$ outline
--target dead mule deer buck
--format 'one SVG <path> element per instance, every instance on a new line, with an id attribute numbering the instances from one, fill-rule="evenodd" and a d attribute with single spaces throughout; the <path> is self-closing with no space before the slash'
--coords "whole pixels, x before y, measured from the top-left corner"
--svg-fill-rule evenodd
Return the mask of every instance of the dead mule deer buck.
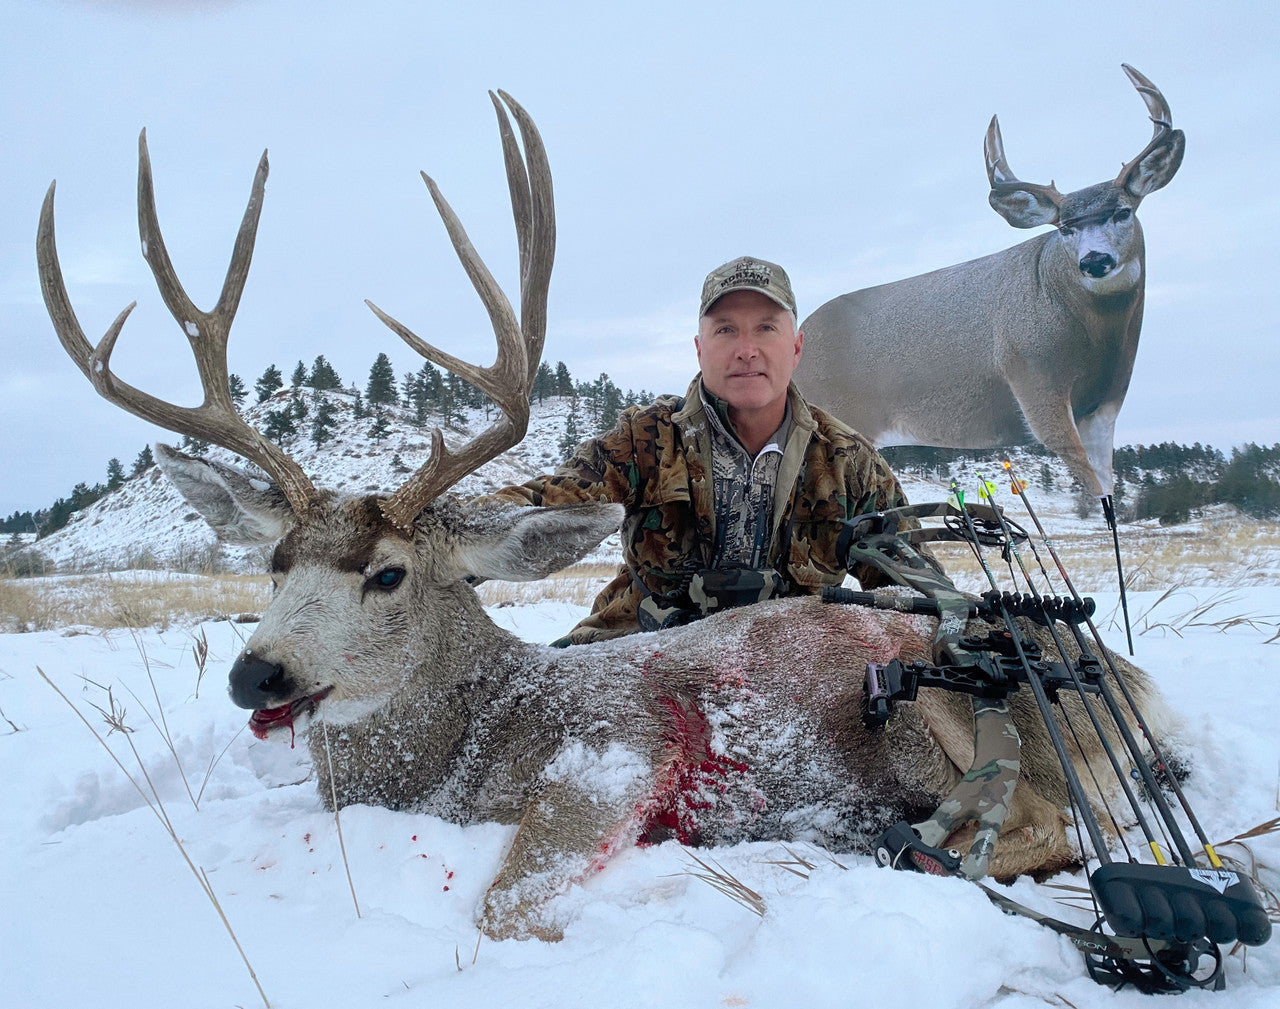
<path id="1" fill-rule="evenodd" d="M 1145 102 L 1155 129 L 1150 142 L 1114 179 L 1063 195 L 1054 187 L 1020 182 L 1006 162 L 998 121 L 993 115 L 984 143 L 992 207 L 1016 228 L 1054 225 L 1056 229 L 1001 252 L 933 272 L 837 297 L 818 308 L 802 325 L 807 345 L 795 378 L 805 394 L 881 446 L 909 444 L 982 449 L 1025 441 L 1028 432 L 1060 457 L 1087 490 L 1102 497 L 1113 490 L 1112 458 L 1114 425 L 1130 381 L 1142 322 L 1146 273 L 1143 231 L 1135 215 L 1142 198 L 1170 182 L 1183 158 L 1185 135 L 1172 127 L 1169 105 L 1152 81 L 1125 64 L 1125 72 Z"/>
<path id="2" fill-rule="evenodd" d="M 892 819 L 932 810 L 973 761 L 973 710 L 968 698 L 936 692 L 899 712 L 881 732 L 865 728 L 858 712 L 866 662 L 930 657 L 936 624 L 929 618 L 794 598 L 727 612 L 690 627 L 562 650 L 526 644 L 491 623 L 465 577 L 536 580 L 574 560 L 618 525 L 623 508 L 602 502 L 556 509 L 467 504 L 443 495 L 457 480 L 522 439 L 528 421 L 530 384 L 541 354 L 555 235 L 551 177 L 537 129 L 520 106 L 503 93 L 497 109 L 519 241 L 522 310 L 518 319 L 433 182 L 424 176 L 458 254 L 493 321 L 499 351 L 493 367 L 478 368 L 438 351 L 378 309 L 373 311 L 422 355 L 468 379 L 500 405 L 502 417 L 465 447 L 448 449 L 437 431 L 430 460 L 390 497 L 344 497 L 315 489 L 296 464 L 235 415 L 227 391 L 226 338 L 248 267 L 267 165 L 260 165 L 225 289 L 212 314 L 194 308 L 172 272 L 156 223 L 145 143 L 140 150 L 141 225 L 146 253 L 166 303 L 189 336 L 205 386 L 206 403 L 191 410 L 166 405 L 123 383 L 108 368 L 123 314 L 95 349 L 87 343 L 70 307 L 54 249 L 51 188 L 37 238 L 46 303 L 64 346 L 102 395 L 133 413 L 239 452 L 267 472 L 270 482 L 160 446 L 158 460 L 187 498 L 227 540 L 278 542 L 271 562 L 275 598 L 230 673 L 230 693 L 259 737 L 285 735 L 322 721 L 336 730 L 308 734 L 323 803 L 367 803 L 437 815 L 461 824 L 493 820 L 517 827 L 478 916 L 494 937 L 558 937 L 565 926 L 548 900 L 637 838 L 712 843 L 758 838 L 806 838 L 843 850 L 863 850 Z M 991 865 L 995 875 L 1050 871 L 1075 859 L 1064 830 L 1065 787 L 1038 714 L 1016 707 L 1026 769 Z M 503 103 L 515 118 L 524 141 L 523 160 Z"/>

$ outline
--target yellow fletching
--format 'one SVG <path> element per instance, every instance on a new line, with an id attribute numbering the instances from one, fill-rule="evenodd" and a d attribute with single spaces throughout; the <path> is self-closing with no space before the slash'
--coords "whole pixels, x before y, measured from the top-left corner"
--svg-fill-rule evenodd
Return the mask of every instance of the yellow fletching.
<path id="1" fill-rule="evenodd" d="M 1153 841 L 1150 844 L 1150 845 L 1157 864 L 1162 866 L 1169 865 L 1158 843 Z"/>
<path id="2" fill-rule="evenodd" d="M 1223 868 L 1223 864 L 1217 855 L 1212 845 L 1205 842 L 1204 849 L 1209 858 L 1211 866 L 1219 869 Z"/>
<path id="3" fill-rule="evenodd" d="M 1011 484 L 1011 490 L 1014 495 L 1020 495 L 1026 488 L 1028 486 L 1027 481 L 1021 479 L 1013 478 Z"/>

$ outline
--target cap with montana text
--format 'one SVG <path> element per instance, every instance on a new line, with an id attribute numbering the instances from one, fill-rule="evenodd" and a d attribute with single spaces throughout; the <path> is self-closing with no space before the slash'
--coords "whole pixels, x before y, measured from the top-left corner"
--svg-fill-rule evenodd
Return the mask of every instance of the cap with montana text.
<path id="1" fill-rule="evenodd" d="M 792 313 L 796 314 L 796 305 L 789 278 L 783 268 L 775 264 L 751 257 L 740 257 L 727 263 L 708 274 L 703 286 L 699 319 L 706 314 L 715 301 L 727 294 L 737 291 L 749 290 L 761 293 Z"/>

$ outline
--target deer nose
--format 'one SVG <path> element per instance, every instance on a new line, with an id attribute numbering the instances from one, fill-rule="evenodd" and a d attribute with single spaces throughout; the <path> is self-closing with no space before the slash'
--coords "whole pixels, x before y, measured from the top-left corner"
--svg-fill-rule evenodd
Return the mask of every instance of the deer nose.
<path id="1" fill-rule="evenodd" d="M 1114 269 L 1116 262 L 1115 258 L 1108 253 L 1098 252 L 1090 252 L 1080 259 L 1079 268 L 1082 273 L 1094 278 L 1100 278 L 1105 276 Z"/>
<path id="2" fill-rule="evenodd" d="M 254 710 L 278 705 L 288 692 L 288 678 L 283 665 L 269 662 L 247 651 L 234 662 L 229 674 L 229 692 L 234 704 L 242 708 Z"/>

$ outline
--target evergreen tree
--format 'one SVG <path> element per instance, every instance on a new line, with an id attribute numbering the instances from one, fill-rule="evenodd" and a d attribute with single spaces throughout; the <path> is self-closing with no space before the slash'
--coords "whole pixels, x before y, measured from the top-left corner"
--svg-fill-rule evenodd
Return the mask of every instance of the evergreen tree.
<path id="1" fill-rule="evenodd" d="M 247 394 L 247 390 L 243 382 L 237 374 L 233 373 L 229 375 L 228 385 L 231 398 L 234 405 L 238 410 L 243 407 Z"/>
<path id="2" fill-rule="evenodd" d="M 428 361 L 419 372 L 406 376 L 409 405 L 413 412 L 411 418 L 412 423 L 420 427 L 426 425 L 431 405 L 434 400 L 430 386 L 430 376 L 427 369 L 434 371 Z M 435 378 L 438 384 L 439 375 L 436 371 Z"/>
<path id="3" fill-rule="evenodd" d="M 307 381 L 307 370 L 305 364 L 299 359 L 291 376 L 290 382 L 291 386 L 296 389 L 302 386 Z"/>
<path id="4" fill-rule="evenodd" d="M 398 398 L 394 372 L 390 361 L 385 353 L 379 353 L 371 369 L 365 392 L 365 397 L 370 406 L 396 403 Z"/>
<path id="5" fill-rule="evenodd" d="M 273 393 L 283 387 L 283 379 L 280 371 L 275 365 L 271 363 L 256 382 L 254 387 L 258 397 L 257 402 L 261 403 L 270 398 Z"/>
<path id="6" fill-rule="evenodd" d="M 554 373 L 548 363 L 543 360 L 536 371 L 531 390 L 531 399 L 536 399 L 541 404 L 547 397 L 555 394 L 556 382 Z"/>
<path id="7" fill-rule="evenodd" d="M 323 355 L 317 355 L 307 378 L 306 384 L 316 390 L 335 390 L 341 388 L 341 381 L 335 370 L 327 361 Z"/>
<path id="8" fill-rule="evenodd" d="M 596 410 L 597 414 L 596 429 L 597 433 L 603 433 L 614 427 L 623 405 L 621 391 L 609 378 L 606 374 L 602 373 L 597 381 L 599 387 Z"/>
<path id="9" fill-rule="evenodd" d="M 358 389 L 354 390 L 352 411 L 353 415 L 356 419 L 362 419 L 369 415 L 365 405 L 362 395 Z"/>
<path id="10" fill-rule="evenodd" d="M 1047 462 L 1041 464 L 1039 484 L 1042 490 L 1046 493 L 1052 492 L 1055 484 L 1053 470 Z"/>
<path id="11" fill-rule="evenodd" d="M 263 431 L 266 436 L 282 446 L 286 437 L 296 434 L 297 430 L 296 422 L 291 409 L 287 406 L 280 409 L 271 410 L 267 413 Z"/>
<path id="12" fill-rule="evenodd" d="M 119 459 L 112 457 L 107 464 L 107 490 L 112 491 L 116 489 L 123 484 L 125 477 L 124 469 Z"/>
<path id="13" fill-rule="evenodd" d="M 413 471 L 403 461 L 399 453 L 394 453 L 391 462 L 393 471 L 400 474 L 408 473 Z"/>
<path id="14" fill-rule="evenodd" d="M 582 440 L 580 431 L 581 424 L 578 412 L 579 404 L 578 399 L 575 395 L 571 401 L 569 414 L 566 420 L 565 432 L 558 444 L 558 450 L 561 458 L 568 461 Z"/>
<path id="15" fill-rule="evenodd" d="M 367 434 L 376 441 L 381 441 L 386 439 L 389 435 L 390 431 L 385 411 L 382 402 L 374 404 L 374 421 Z"/>
<path id="16" fill-rule="evenodd" d="M 568 369 L 564 362 L 560 361 L 556 366 L 555 375 L 555 389 L 554 394 L 559 397 L 572 396 L 574 393 L 574 385 Z"/>
<path id="17" fill-rule="evenodd" d="M 188 435 L 183 436 L 182 448 L 191 454 L 197 456 L 203 456 L 208 450 L 210 443 L 207 441 L 195 438 Z"/>
<path id="18" fill-rule="evenodd" d="M 299 388 L 295 387 L 291 395 L 289 403 L 289 410 L 292 416 L 295 421 L 300 420 L 307 415 L 308 410 Z"/>
<path id="19" fill-rule="evenodd" d="M 154 458 L 149 445 L 145 445 L 134 461 L 130 476 L 136 477 L 155 464 Z"/>
<path id="20" fill-rule="evenodd" d="M 314 408 L 310 429 L 310 436 L 314 445 L 318 448 L 333 437 L 332 430 L 336 423 L 336 414 L 328 398 L 318 391 L 312 394 Z"/>

